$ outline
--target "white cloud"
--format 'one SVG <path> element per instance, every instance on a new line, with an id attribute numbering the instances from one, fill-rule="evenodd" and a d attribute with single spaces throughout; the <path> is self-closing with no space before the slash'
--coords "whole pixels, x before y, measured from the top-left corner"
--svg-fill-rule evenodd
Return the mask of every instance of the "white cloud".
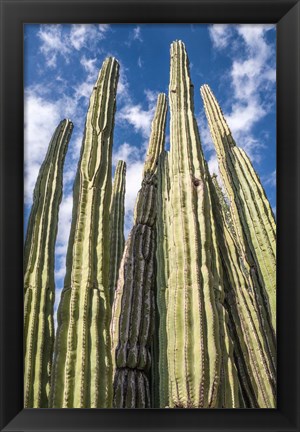
<path id="1" fill-rule="evenodd" d="M 257 47 L 261 48 L 260 46 L 266 32 L 275 28 L 275 26 L 270 24 L 271 25 L 265 25 L 257 24 L 259 25 L 251 24 L 243 24 L 237 26 L 237 30 L 240 35 L 242 35 L 242 36 L 249 47 L 257 48 Z M 265 42 L 262 43 L 265 44 Z"/>
<path id="2" fill-rule="evenodd" d="M 97 74 L 98 69 L 96 66 L 97 58 L 89 58 L 89 59 L 84 55 L 80 60 L 81 65 L 82 65 L 87 72 L 91 75 L 95 76 L 96 72 Z"/>
<path id="3" fill-rule="evenodd" d="M 135 132 L 140 133 L 145 139 L 149 138 L 151 128 L 151 124 L 154 116 L 156 105 L 157 100 L 158 92 L 147 89 L 144 91 L 146 98 L 148 108 L 144 109 L 141 104 L 134 104 L 129 96 L 127 96 L 125 104 L 117 111 L 116 115 L 116 119 L 119 123 L 124 124 L 128 123 L 134 128 Z"/>
<path id="4" fill-rule="evenodd" d="M 143 67 L 143 63 L 140 56 L 138 58 L 137 64 L 139 68 L 142 68 Z"/>
<path id="5" fill-rule="evenodd" d="M 117 90 L 117 97 L 122 100 L 130 100 L 129 91 L 129 86 L 127 78 L 121 63 L 120 64 L 120 72 Z"/>
<path id="6" fill-rule="evenodd" d="M 141 42 L 143 42 L 143 40 L 141 36 L 141 28 L 142 27 L 138 26 L 133 29 L 133 40 L 137 40 Z"/>
<path id="7" fill-rule="evenodd" d="M 50 67 L 55 67 L 56 65 L 57 55 L 60 54 L 67 60 L 70 49 L 69 44 L 67 44 L 65 39 L 63 35 L 63 30 L 60 24 L 55 25 L 41 25 L 38 34 L 39 39 L 40 37 L 41 43 L 40 50 L 43 54 L 46 60 L 46 64 Z"/>
<path id="8" fill-rule="evenodd" d="M 75 87 L 74 86 L 76 100 L 77 99 L 86 98 L 88 101 L 90 97 L 92 92 L 94 81 L 92 81 L 88 78 L 87 80 L 79 84 Z"/>
<path id="9" fill-rule="evenodd" d="M 225 48 L 228 44 L 232 33 L 232 26 L 227 24 L 215 24 L 209 27 L 209 33 L 212 41 L 215 48 L 221 49 Z"/>
<path id="10" fill-rule="evenodd" d="M 149 89 L 145 89 L 144 92 L 150 108 L 153 109 L 156 105 L 159 92 L 158 91 L 154 91 Z"/>
<path id="11" fill-rule="evenodd" d="M 216 154 L 213 154 L 208 161 L 208 165 L 209 171 L 211 175 L 214 174 L 218 175 L 219 174 L 219 170 L 217 157 Z"/>
<path id="12" fill-rule="evenodd" d="M 141 28 L 140 26 L 136 26 L 131 32 L 130 30 L 129 36 L 127 41 L 125 41 L 125 46 L 126 44 L 129 48 L 131 45 L 134 41 L 143 42 L 143 40 L 141 34 Z"/>
<path id="13" fill-rule="evenodd" d="M 115 148 L 112 157 L 112 163 L 115 168 L 119 160 L 122 160 L 126 162 L 126 165 L 127 164 L 131 162 L 129 161 L 136 160 L 138 154 L 140 150 L 126 142 L 125 142 L 119 146 L 115 151 Z"/>
<path id="14" fill-rule="evenodd" d="M 81 132 L 81 129 L 76 135 L 74 134 L 73 138 L 72 147 L 72 151 L 70 155 L 74 163 L 75 160 L 77 164 L 77 162 L 79 158 L 81 148 L 83 139 L 83 128 Z M 73 174 L 74 174 L 77 168 L 77 165 L 73 165 Z M 82 119 L 85 120 L 85 119 L 86 118 Z M 68 173 L 70 172 L 69 170 Z M 66 177 L 66 172 L 65 175 Z"/>
<path id="15" fill-rule="evenodd" d="M 141 104 L 135 104 L 129 103 L 123 106 L 117 114 L 116 116 L 117 120 L 122 122 L 126 122 L 133 126 L 134 130 L 138 133 L 141 133 L 144 138 L 148 138 L 150 133 L 152 119 L 153 119 L 155 108 L 151 106 L 148 110 L 143 109 Z"/>
<path id="16" fill-rule="evenodd" d="M 253 133 L 253 129 L 260 120 L 263 119 L 274 105 L 275 97 L 274 83 L 276 78 L 274 47 L 269 44 L 266 38 L 266 33 L 275 27 L 271 25 L 245 25 L 214 25 L 209 28 L 209 33 L 214 47 L 224 51 L 231 59 L 231 66 L 229 74 L 231 87 L 233 91 L 231 96 L 232 104 L 224 113 L 226 119 L 238 146 L 243 147 L 253 161 L 260 162 L 262 150 L 266 147 L 263 142 L 254 137 Z"/>
<path id="17" fill-rule="evenodd" d="M 58 309 L 61 296 L 62 288 L 60 288 L 56 286 L 55 293 L 54 313 L 54 328 L 56 333 L 57 325 L 57 311 Z"/>
<path id="18" fill-rule="evenodd" d="M 105 32 L 101 30 L 100 26 L 96 26 L 92 24 L 73 24 L 71 28 L 69 36 L 69 40 L 71 44 L 76 50 L 80 50 L 84 47 L 88 47 L 93 48 L 97 42 L 105 38 Z"/>
<path id="19" fill-rule="evenodd" d="M 111 26 L 108 24 L 99 24 L 98 27 L 101 33 L 105 33 L 109 31 L 110 29 L 111 31 Z"/>
<path id="20" fill-rule="evenodd" d="M 267 42 L 265 37 L 266 32 L 270 30 L 271 26 L 239 25 L 241 26 L 237 26 L 237 33 L 242 37 L 246 50 L 246 59 L 235 59 L 232 65 L 231 76 L 236 97 L 246 101 L 250 97 L 254 97 L 268 85 L 268 81 L 274 82 L 276 78 L 275 69 L 275 65 L 270 65 L 269 62 L 270 58 L 273 54 L 273 49 Z"/>
<path id="21" fill-rule="evenodd" d="M 276 187 L 276 170 L 275 170 L 269 174 L 262 177 L 261 179 L 264 185 L 264 186 L 268 186 L 267 185 L 272 187 Z"/>
<path id="22" fill-rule="evenodd" d="M 93 24 L 77 24 L 61 26 L 60 24 L 52 24 L 50 25 L 41 25 L 37 34 L 41 42 L 40 49 L 45 58 L 47 66 L 52 68 L 56 67 L 58 57 L 62 56 L 66 62 L 69 62 L 72 54 L 72 49 L 79 51 L 84 47 L 92 52 L 100 50 L 98 43 L 106 37 L 106 34 L 110 27 L 103 24 L 98 26 Z"/>
<path id="23" fill-rule="evenodd" d="M 255 97 L 253 97 L 250 102 L 245 104 L 240 102 L 233 104 L 231 110 L 230 114 L 225 115 L 230 128 L 234 136 L 242 132 L 244 136 L 244 133 L 250 132 L 256 122 L 263 118 L 266 113 L 266 111 Z"/>
<path id="24" fill-rule="evenodd" d="M 72 214 L 73 200 L 73 194 L 69 193 L 68 195 L 64 195 L 61 204 L 60 203 L 59 216 L 58 229 L 56 245 L 56 254 L 61 255 L 65 255 L 67 250 L 67 246 L 68 242 L 71 223 Z M 74 176 L 72 177 L 72 184 L 74 180 Z"/>
<path id="25" fill-rule="evenodd" d="M 74 25 L 71 27 L 70 36 L 70 40 L 71 44 L 76 50 L 80 50 L 84 45 L 86 41 L 87 37 L 88 27 L 85 25 Z"/>

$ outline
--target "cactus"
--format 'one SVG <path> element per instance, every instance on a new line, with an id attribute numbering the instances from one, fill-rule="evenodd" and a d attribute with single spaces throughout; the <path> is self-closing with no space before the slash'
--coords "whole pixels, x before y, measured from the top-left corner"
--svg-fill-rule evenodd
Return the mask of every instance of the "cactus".
<path id="1" fill-rule="evenodd" d="M 120 160 L 116 168 L 113 189 L 111 175 L 112 143 L 119 65 L 115 58 L 107 58 L 103 63 L 91 96 L 73 194 L 74 202 L 66 265 L 66 276 L 59 306 L 57 335 L 54 343 L 53 315 L 54 293 L 54 247 L 57 230 L 58 211 L 62 193 L 62 173 L 65 156 L 73 125 L 68 119 L 60 123 L 53 136 L 36 184 L 25 244 L 25 321 L 24 325 L 25 359 L 25 407 L 82 408 L 238 408 L 274 408 L 276 404 L 276 290 L 275 277 L 276 255 L 276 227 L 273 214 L 260 181 L 244 151 L 236 146 L 218 103 L 207 85 L 200 87 L 206 113 L 215 146 L 226 196 L 219 185 L 216 176 L 211 177 L 203 153 L 194 113 L 193 88 L 189 73 L 189 61 L 183 42 L 176 41 L 171 44 L 171 60 L 169 94 L 170 104 L 170 152 L 164 151 L 167 104 L 165 94 L 159 94 L 153 120 L 141 187 L 137 197 L 134 214 L 134 224 L 124 248 L 124 207 L 126 164 Z"/>
<path id="2" fill-rule="evenodd" d="M 113 301 L 117 281 L 119 268 L 124 249 L 124 210 L 125 188 L 126 164 L 125 162 L 120 160 L 117 165 L 115 172 L 113 187 L 112 198 L 110 209 L 110 274 L 109 278 L 110 284 L 109 289 L 111 304 Z"/>
<path id="3" fill-rule="evenodd" d="M 201 92 L 212 137 L 217 153 L 220 171 L 231 206 L 232 217 L 236 232 L 244 252 L 247 256 L 252 269 L 253 279 L 257 278 L 261 291 L 258 295 L 262 297 L 265 307 L 268 311 L 274 332 L 276 331 L 276 226 L 272 210 L 260 181 L 247 155 L 241 148 L 237 147 L 221 110 L 208 85 L 201 86 Z"/>
<path id="4" fill-rule="evenodd" d="M 119 66 L 117 61 L 110 57 L 105 60 L 100 71 L 90 99 L 90 103 L 87 115 L 81 154 L 74 186 L 73 214 L 66 263 L 66 274 L 58 312 L 58 326 L 55 344 L 51 383 L 50 408 L 100 408 L 111 407 L 112 399 L 112 365 L 109 327 L 111 315 L 109 288 L 109 210 L 111 199 L 111 173 L 112 141 Z"/>
<path id="5" fill-rule="evenodd" d="M 222 266 L 222 256 L 220 253 L 216 253 L 212 262 L 212 268 L 219 276 L 219 283 L 222 287 L 217 294 L 217 300 L 216 304 L 219 317 L 219 326 L 220 344 L 222 355 L 220 378 L 220 384 L 219 399 L 216 406 L 223 408 L 238 408 L 243 406 L 243 401 L 239 384 L 237 370 L 234 362 L 233 343 L 228 327 L 229 317 L 226 308 L 226 303 L 224 287 L 224 281 L 225 277 Z M 217 226 L 215 221 L 215 217 L 213 209 L 213 201 L 210 178 L 207 162 L 203 161 L 206 169 L 206 178 L 209 190 L 209 203 L 212 214 L 211 224 L 212 230 L 212 238 L 214 250 L 220 252 L 218 245 L 218 239 Z"/>
<path id="6" fill-rule="evenodd" d="M 63 120 L 58 125 L 53 135 L 44 161 L 40 169 L 34 190 L 33 203 L 28 223 L 25 245 L 24 264 L 25 273 L 24 280 L 24 353 L 25 357 L 24 372 L 24 408 L 47 408 L 48 400 L 50 384 L 50 373 L 52 361 L 54 337 L 54 330 L 53 313 L 55 292 L 54 271 L 54 254 L 57 231 L 58 213 L 62 195 L 62 177 L 64 161 L 73 126 L 70 120 Z"/>
<path id="7" fill-rule="evenodd" d="M 221 351 L 220 332 L 223 325 L 222 302 L 222 290 L 217 263 L 218 259 L 209 192 L 206 179 L 208 174 L 201 148 L 199 134 L 193 111 L 193 88 L 189 74 L 188 59 L 184 45 L 180 40 L 171 44 L 171 73 L 169 91 L 171 118 L 171 147 L 169 159 L 170 181 L 168 208 L 168 254 L 169 272 L 165 301 L 168 305 L 166 315 L 167 352 L 161 354 L 167 356 L 167 374 L 161 376 L 161 389 L 167 389 L 164 380 L 168 380 L 168 407 L 218 407 L 221 392 L 220 381 L 223 360 Z M 160 402 L 165 403 L 167 391 L 163 390 Z M 158 274 L 161 274 L 160 264 L 158 260 Z M 165 358 L 159 360 L 165 363 Z M 164 318 L 160 317 L 161 324 Z"/>
<path id="8" fill-rule="evenodd" d="M 241 390 L 247 408 L 275 408 L 276 399 L 276 378 L 275 363 L 276 349 L 274 345 L 272 329 L 268 324 L 263 307 L 259 302 L 259 297 L 255 295 L 257 288 L 253 283 L 251 276 L 251 269 L 246 260 L 239 245 L 233 224 L 230 210 L 215 175 L 212 180 L 209 179 L 214 215 L 216 222 L 218 241 L 224 272 L 224 283 L 227 309 L 229 317 L 228 323 L 233 340 L 236 363 L 239 375 Z"/>
<path id="9" fill-rule="evenodd" d="M 156 109 L 153 121 L 149 145 L 144 168 L 142 185 L 137 198 L 134 216 L 134 224 L 126 244 L 119 273 L 119 278 L 114 300 L 112 326 L 113 354 L 115 359 L 114 394 L 114 408 L 149 408 L 151 404 L 149 373 L 151 361 L 150 346 L 151 346 L 154 323 L 154 309 L 155 305 L 154 292 L 155 275 L 154 271 L 155 243 L 156 197 L 157 182 L 156 175 L 158 158 L 163 149 L 167 107 L 165 94 L 159 94 Z"/>
<path id="10" fill-rule="evenodd" d="M 157 335 L 159 346 L 158 377 L 156 377 L 157 383 L 157 388 L 159 392 L 159 407 L 164 407 L 168 406 L 169 394 L 169 381 L 168 372 L 167 349 L 167 340 L 166 317 L 168 301 L 167 296 L 167 284 L 169 276 L 168 248 L 169 236 L 168 230 L 170 223 L 168 212 L 168 207 L 170 183 L 168 161 L 169 155 L 166 151 L 161 154 L 159 160 L 157 178 L 158 178 L 157 195 L 157 247 L 156 251 L 157 271 L 157 278 L 156 282 L 157 288 L 157 309 L 159 317 L 159 330 Z"/>

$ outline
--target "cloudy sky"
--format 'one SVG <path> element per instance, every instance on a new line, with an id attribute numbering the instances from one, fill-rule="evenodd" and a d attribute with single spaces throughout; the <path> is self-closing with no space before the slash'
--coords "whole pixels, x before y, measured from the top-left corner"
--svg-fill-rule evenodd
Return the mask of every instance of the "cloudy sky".
<path id="1" fill-rule="evenodd" d="M 88 103 L 92 88 L 103 60 L 109 55 L 116 57 L 120 64 L 120 77 L 118 87 L 116 120 L 114 133 L 113 170 L 119 158 L 127 162 L 126 198 L 126 232 L 130 230 L 135 199 L 141 180 L 141 175 L 157 94 L 161 92 L 168 92 L 170 56 L 169 51 L 171 42 L 179 38 L 184 42 L 189 55 L 191 76 L 195 90 L 195 111 L 205 155 L 211 171 L 216 171 L 217 164 L 205 117 L 199 89 L 202 84 L 209 84 L 222 108 L 237 144 L 245 149 L 250 157 L 262 181 L 274 211 L 276 212 L 276 72 L 276 28 L 271 25 L 233 25 L 167 24 L 157 25 L 147 24 L 77 25 L 26 25 L 24 30 L 25 136 L 25 230 L 32 202 L 33 188 L 51 137 L 60 120 L 69 117 L 75 124 L 66 159 L 64 174 L 64 193 L 59 215 L 59 225 L 56 248 L 56 309 L 58 304 L 65 271 L 65 260 L 72 210 L 72 187 L 76 171 Z M 169 131 L 167 126 L 166 146 L 169 147 Z"/>

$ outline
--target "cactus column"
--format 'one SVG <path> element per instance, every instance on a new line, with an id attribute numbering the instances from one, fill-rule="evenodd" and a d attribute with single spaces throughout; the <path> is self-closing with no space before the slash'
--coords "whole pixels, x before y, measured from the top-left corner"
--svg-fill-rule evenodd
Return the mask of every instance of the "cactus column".
<path id="1" fill-rule="evenodd" d="M 257 289 L 250 276 L 250 268 L 242 253 L 238 243 L 229 208 L 215 176 L 209 181 L 211 192 L 213 209 L 216 222 L 218 237 L 218 244 L 224 272 L 224 283 L 227 309 L 229 316 L 228 322 L 234 342 L 234 348 L 236 363 L 239 374 L 241 389 L 246 406 L 250 408 L 275 408 L 276 399 L 276 381 L 275 360 L 276 350 L 273 342 L 272 331 L 267 322 L 264 309 L 255 293 Z"/>
<path id="2" fill-rule="evenodd" d="M 50 385 L 50 371 L 52 362 L 54 335 L 53 310 L 55 293 L 54 272 L 54 259 L 55 243 L 57 232 L 58 213 L 62 195 L 62 181 L 64 160 L 73 127 L 71 120 L 62 120 L 56 129 L 51 139 L 46 157 L 40 169 L 34 191 L 33 203 L 29 219 L 25 244 L 24 263 L 25 274 L 24 281 L 25 308 L 24 313 L 24 353 L 25 357 L 24 372 L 24 408 L 47 408 L 48 400 Z"/>
<path id="3" fill-rule="evenodd" d="M 100 71 L 90 99 L 90 103 L 87 115 L 81 154 L 74 186 L 73 214 L 66 263 L 66 275 L 58 312 L 58 326 L 55 345 L 50 401 L 50 407 L 99 408 L 111 407 L 112 398 L 112 368 L 109 326 L 111 314 L 109 288 L 109 210 L 111 199 L 111 163 L 114 119 L 119 66 L 117 61 L 110 57 L 105 60 Z"/>
<path id="4" fill-rule="evenodd" d="M 117 165 L 115 172 L 113 187 L 112 198 L 110 209 L 110 277 L 109 275 L 110 283 L 110 287 L 109 287 L 111 303 L 113 303 L 114 293 L 116 286 L 120 264 L 124 249 L 124 210 L 125 188 L 126 167 L 126 163 L 120 160 Z"/>
<path id="5" fill-rule="evenodd" d="M 114 300 L 112 326 L 113 348 L 113 353 L 115 357 L 116 367 L 114 381 L 114 408 L 150 408 L 150 400 L 149 370 L 151 362 L 150 348 L 154 322 L 153 313 L 155 304 L 154 293 L 155 272 L 154 274 L 155 246 L 156 198 L 157 184 L 156 173 L 159 154 L 163 151 L 167 106 L 165 94 L 159 94 L 156 110 L 152 125 L 150 140 L 144 168 L 142 186 L 138 194 L 134 217 L 134 224 L 126 244 L 119 274 L 119 278 Z"/>
<path id="6" fill-rule="evenodd" d="M 276 225 L 272 211 L 260 181 L 247 155 L 241 148 L 237 147 L 220 108 L 208 85 L 201 86 L 201 92 L 212 137 L 217 153 L 220 171 L 230 201 L 233 220 L 240 243 L 245 245 L 244 252 L 251 263 L 253 278 L 257 278 L 261 288 L 261 295 L 264 301 L 264 305 L 269 311 L 270 319 L 275 333 L 276 330 Z"/>
<path id="7" fill-rule="evenodd" d="M 169 237 L 169 229 L 170 223 L 168 209 L 170 182 L 168 160 L 169 156 L 168 152 L 164 151 L 159 158 L 157 177 L 158 181 L 157 192 L 157 246 L 156 250 L 157 272 L 157 277 L 156 281 L 157 289 L 157 309 L 159 317 L 159 323 L 158 340 L 159 348 L 158 377 L 157 376 L 159 395 L 159 407 L 163 408 L 168 406 L 169 396 L 168 362 L 167 359 L 167 337 L 166 318 L 168 302 L 167 293 L 167 286 L 169 275 L 168 249 Z"/>
<path id="8" fill-rule="evenodd" d="M 222 355 L 220 343 L 220 333 L 222 314 L 219 315 L 222 292 L 216 263 L 218 260 L 208 185 L 207 184 L 207 169 L 202 153 L 197 125 L 194 117 L 193 88 L 189 74 L 188 59 L 184 45 L 180 40 L 171 44 L 171 71 L 169 91 L 171 118 L 171 147 L 169 160 L 170 174 L 169 207 L 170 236 L 169 243 L 169 276 L 167 288 L 168 307 L 166 316 L 169 402 L 169 407 L 218 407 L 220 395 L 220 379 L 222 364 Z"/>

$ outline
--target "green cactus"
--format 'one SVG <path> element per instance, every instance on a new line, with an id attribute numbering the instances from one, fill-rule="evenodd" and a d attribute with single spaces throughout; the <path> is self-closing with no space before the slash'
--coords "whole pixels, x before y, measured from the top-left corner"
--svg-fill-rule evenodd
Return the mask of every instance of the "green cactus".
<path id="1" fill-rule="evenodd" d="M 159 353 L 157 385 L 157 390 L 159 393 L 158 407 L 164 407 L 168 406 L 169 394 L 168 362 L 167 359 L 167 338 L 166 317 L 168 301 L 167 296 L 167 286 L 169 275 L 168 249 L 169 236 L 168 229 L 170 224 L 168 212 L 168 207 L 170 183 L 168 160 L 169 156 L 168 152 L 164 151 L 159 158 L 157 177 L 158 178 L 157 195 L 157 246 L 156 250 L 157 272 L 157 277 L 156 281 L 157 289 L 157 311 L 159 316 L 158 335 L 157 335 L 159 347 L 158 351 Z"/>
<path id="2" fill-rule="evenodd" d="M 275 364 L 276 348 L 274 344 L 272 328 L 268 324 L 266 317 L 266 312 L 255 293 L 257 289 L 251 277 L 251 269 L 244 256 L 238 243 L 229 208 L 225 200 L 224 195 L 214 175 L 210 185 L 212 200 L 212 205 L 216 222 L 218 237 L 218 244 L 224 272 L 224 283 L 227 309 L 229 317 L 229 327 L 234 343 L 235 358 L 240 380 L 241 390 L 247 407 L 254 408 L 274 408 L 276 403 L 276 375 Z"/>
<path id="3" fill-rule="evenodd" d="M 226 304 L 224 286 L 224 279 L 225 277 L 222 266 L 222 256 L 220 253 L 216 253 L 212 262 L 212 268 L 219 276 L 219 283 L 222 287 L 217 294 L 216 303 L 219 319 L 219 326 L 220 344 L 222 355 L 219 398 L 217 406 L 221 408 L 238 408 L 243 406 L 243 401 L 240 392 L 237 370 L 234 361 L 233 342 L 228 327 L 229 318 L 226 309 Z M 218 247 L 218 239 L 217 226 L 215 220 L 213 209 L 213 200 L 210 181 L 210 177 L 207 162 L 203 161 L 206 169 L 206 179 L 209 190 L 209 206 L 212 212 L 211 221 L 213 246 L 215 251 L 220 251 Z"/>
<path id="4" fill-rule="evenodd" d="M 212 137 L 217 153 L 220 171 L 230 203 L 233 223 L 242 248 L 247 257 L 252 269 L 253 279 L 257 279 L 261 292 L 256 294 L 262 296 L 264 307 L 268 309 L 274 332 L 276 331 L 276 226 L 272 210 L 260 181 L 247 155 L 241 148 L 237 147 L 221 110 L 208 85 L 201 86 L 201 92 Z"/>
<path id="5" fill-rule="evenodd" d="M 109 287 L 109 210 L 111 199 L 111 169 L 113 130 L 119 67 L 117 60 L 110 57 L 105 60 L 100 71 L 90 99 L 90 103 L 87 115 L 81 154 L 74 186 L 74 197 L 72 221 L 66 263 L 66 275 L 58 312 L 58 326 L 55 345 L 51 384 L 50 407 L 57 408 L 99 408 L 112 407 L 112 369 L 111 348 L 109 328 L 111 315 Z"/>
<path id="6" fill-rule="evenodd" d="M 125 189 L 126 163 L 120 160 L 117 165 L 115 172 L 110 210 L 110 274 L 109 278 L 110 284 L 109 288 L 111 304 L 112 304 L 116 287 L 121 258 L 123 254 L 125 241 L 124 236 L 124 211 Z"/>
<path id="7" fill-rule="evenodd" d="M 155 268 L 155 233 L 157 181 L 156 176 L 158 158 L 163 149 L 167 107 L 165 94 L 159 94 L 156 109 L 153 121 L 149 145 L 144 168 L 142 185 L 137 198 L 134 216 L 134 225 L 127 240 L 120 268 L 118 282 L 114 300 L 112 326 L 113 355 L 115 359 L 114 394 L 114 408 L 149 408 L 151 404 L 149 373 L 151 362 L 150 346 L 151 346 L 154 323 L 154 314 L 155 301 L 154 296 Z"/>
<path id="8" fill-rule="evenodd" d="M 62 121 L 55 131 L 36 183 L 25 245 L 25 311 L 24 334 L 25 356 L 25 407 L 82 408 L 238 408 L 274 408 L 276 404 L 276 225 L 271 208 L 259 179 L 244 151 L 236 146 L 218 103 L 207 85 L 200 87 L 207 117 L 217 154 L 225 194 L 215 176 L 211 177 L 203 153 L 194 113 L 193 88 L 189 73 L 189 61 L 183 42 L 177 40 L 171 44 L 171 63 L 169 92 L 170 108 L 170 152 L 164 151 L 167 103 L 164 93 L 158 96 L 144 168 L 142 184 L 137 197 L 134 214 L 134 224 L 124 248 L 124 208 L 126 163 L 118 161 L 112 189 L 112 144 L 119 65 L 113 57 L 104 61 L 91 95 L 73 194 L 74 202 L 66 265 L 66 276 L 59 306 L 57 335 L 54 343 L 53 309 L 54 301 L 54 249 L 57 230 L 58 213 L 62 192 L 62 175 L 65 156 L 73 125 L 69 120 Z"/>
<path id="9" fill-rule="evenodd" d="M 169 267 L 166 272 L 169 281 L 162 280 L 162 289 L 166 291 L 163 302 L 167 304 L 166 317 L 160 316 L 161 325 L 166 321 L 167 352 L 160 352 L 161 368 L 160 384 L 161 394 L 160 399 L 162 405 L 172 407 L 217 407 L 221 396 L 221 372 L 226 372 L 223 363 L 220 336 L 223 325 L 222 301 L 223 295 L 218 267 L 218 254 L 207 179 L 208 174 L 201 147 L 198 129 L 194 116 L 193 89 L 189 74 L 188 59 L 184 45 L 180 40 L 171 44 L 171 72 L 169 92 L 171 115 L 170 127 L 171 133 L 171 147 L 169 159 L 169 175 L 170 181 L 168 206 L 167 251 Z M 165 270 L 160 267 L 163 261 L 157 260 L 159 278 L 165 279 Z M 167 360 L 167 374 L 162 370 Z M 164 313 L 164 303 L 158 308 Z M 158 286 L 158 301 L 161 299 Z M 231 385 L 237 386 L 236 379 Z"/>
<path id="10" fill-rule="evenodd" d="M 34 190 L 33 203 L 28 223 L 25 245 L 24 262 L 25 275 L 24 280 L 24 354 L 25 358 L 24 371 L 24 408 L 47 408 L 48 400 L 50 384 L 50 373 L 52 361 L 54 337 L 54 330 L 53 313 L 55 292 L 54 271 L 54 260 L 55 242 L 57 233 L 58 213 L 62 195 L 62 181 L 64 161 L 73 126 L 70 120 L 63 120 L 58 125 L 51 139 L 45 159 L 40 169 Z"/>

